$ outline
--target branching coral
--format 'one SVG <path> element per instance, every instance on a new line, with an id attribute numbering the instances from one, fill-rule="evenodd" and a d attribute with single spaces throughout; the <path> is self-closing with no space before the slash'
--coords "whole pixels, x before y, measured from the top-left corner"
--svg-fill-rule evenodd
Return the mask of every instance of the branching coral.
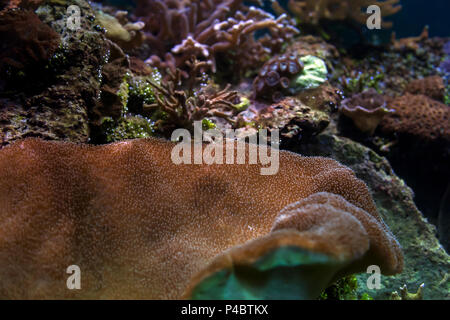
<path id="1" fill-rule="evenodd" d="M 365 12 L 366 8 L 371 5 L 376 5 L 380 7 L 382 16 L 384 17 L 392 15 L 401 10 L 401 7 L 398 0 L 376 1 L 372 0 L 288 0 L 288 9 L 299 19 L 300 23 L 305 23 L 318 24 L 322 19 L 335 20 L 345 20 L 347 19 L 355 21 L 361 24 L 365 24 L 367 20 L 368 16 Z M 273 7 L 279 13 L 285 12 L 278 2 L 274 0 Z M 391 27 L 393 23 L 389 22 L 383 21 L 383 27 Z"/>
<path id="2" fill-rule="evenodd" d="M 421 43 L 429 38 L 429 31 L 428 26 L 425 26 L 422 32 L 419 36 L 415 37 L 402 38 L 397 40 L 396 37 L 396 33 L 394 32 L 392 33 L 391 38 L 391 47 L 393 50 L 400 51 L 414 51 L 418 49 Z"/>
<path id="3" fill-rule="evenodd" d="M 283 44 L 298 32 L 285 14 L 277 18 L 260 9 L 243 5 L 241 0 L 186 1 L 178 0 L 165 1 L 155 0 L 143 0 L 138 2 L 136 15 L 146 23 L 145 28 L 147 41 L 153 53 L 148 62 L 163 70 L 169 67 L 173 73 L 176 67 L 184 67 L 184 62 L 194 55 L 200 60 L 209 61 L 215 71 L 217 66 L 216 59 L 219 54 L 231 57 L 237 71 L 243 72 L 251 67 L 258 67 L 272 54 L 279 52 Z M 269 33 L 257 39 L 255 37 L 255 32 L 266 29 Z"/>
<path id="4" fill-rule="evenodd" d="M 181 69 L 176 69 L 176 74 L 168 73 L 169 77 L 162 80 L 160 84 L 150 81 L 150 85 L 154 88 L 155 94 L 155 103 L 144 105 L 144 111 L 158 110 L 162 112 L 166 115 L 165 120 L 159 120 L 160 127 L 167 125 L 177 128 L 186 128 L 192 131 L 194 121 L 198 121 L 208 117 L 215 117 L 224 119 L 232 124 L 236 121 L 232 117 L 240 110 L 234 106 L 239 103 L 240 99 L 237 92 L 229 90 L 229 85 L 222 90 L 218 90 L 213 86 L 204 86 L 200 88 L 194 88 L 195 85 L 199 83 L 199 74 L 202 74 L 202 70 L 208 69 L 211 66 L 205 62 L 200 62 L 193 58 L 188 63 L 190 72 L 187 83 L 182 83 Z M 171 131 L 163 129 L 162 131 Z M 159 126 L 158 122 L 155 126 Z"/>
<path id="5" fill-rule="evenodd" d="M 280 165 L 278 174 L 271 176 L 260 175 L 261 164 L 225 165 L 174 165 L 170 156 L 175 144 L 160 140 L 135 140 L 100 146 L 90 146 L 28 139 L 0 149 L 0 297 L 5 298 L 164 298 L 196 297 L 196 292 L 205 292 L 206 279 L 217 278 L 252 280 L 255 268 L 269 277 L 261 277 L 255 282 L 241 282 L 239 288 L 249 284 L 254 295 L 267 298 L 293 295 L 297 298 L 315 298 L 332 281 L 347 274 L 364 270 L 371 264 L 378 264 L 385 275 L 401 272 L 403 261 L 400 247 L 378 214 L 375 205 L 365 184 L 356 178 L 351 170 L 330 159 L 302 157 L 288 152 L 280 152 Z M 67 290 L 64 270 L 73 263 L 82 269 L 82 290 Z M 297 283 L 289 289 L 274 288 L 274 281 L 287 276 L 290 280 L 278 284 Z M 220 286 L 209 286 L 210 297 L 220 294 Z M 231 291 L 234 297 L 242 296 L 244 290 Z"/>
<path id="6" fill-rule="evenodd" d="M 393 300 L 423 300 L 425 284 L 423 282 L 418 288 L 417 292 L 415 293 L 410 293 L 407 288 L 406 284 L 399 288 L 400 290 L 400 294 L 396 291 L 392 292 L 390 299 Z"/>

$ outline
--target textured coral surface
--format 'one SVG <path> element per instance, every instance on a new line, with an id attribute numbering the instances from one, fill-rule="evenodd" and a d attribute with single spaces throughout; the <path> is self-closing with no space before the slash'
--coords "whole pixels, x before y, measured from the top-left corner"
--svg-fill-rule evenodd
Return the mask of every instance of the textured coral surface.
<path id="1" fill-rule="evenodd" d="M 1 44 L 0 51 L 0 68 L 7 65 L 19 68 L 33 64 L 45 62 L 54 53 L 60 42 L 60 36 L 51 28 L 42 22 L 33 11 L 25 10 L 12 10 L 7 12 L 0 14 L 0 40 Z"/>
<path id="2" fill-rule="evenodd" d="M 435 75 L 437 76 L 432 76 L 426 77 L 422 79 L 415 80 L 409 83 L 406 88 L 405 91 L 412 94 L 416 94 L 425 95 L 431 98 L 439 101 L 443 101 L 444 96 L 445 92 L 445 86 L 442 77 Z"/>
<path id="3" fill-rule="evenodd" d="M 449 107 L 441 103 L 426 96 L 420 95 L 413 95 L 408 93 L 403 96 L 391 100 L 388 103 L 391 108 L 395 109 L 395 112 L 385 117 L 381 123 L 380 126 L 383 131 L 416 138 L 423 141 L 450 141 L 450 111 Z"/>
<path id="4" fill-rule="evenodd" d="M 229 264 L 229 257 L 236 255 L 236 263 L 252 260 L 257 253 L 285 244 L 293 245 L 328 255 L 346 263 L 340 274 L 362 270 L 369 264 L 378 264 L 387 275 L 401 271 L 403 259 L 398 244 L 378 214 L 373 201 L 364 183 L 356 178 L 351 170 L 328 158 L 306 158 L 287 152 L 280 152 L 280 170 L 276 176 L 260 176 L 260 165 L 176 165 L 169 159 L 173 143 L 153 139 L 128 141 L 97 147 L 30 139 L 2 149 L 0 153 L 0 191 L 1 222 L 0 226 L 1 296 L 5 298 L 180 298 L 193 275 L 206 273 Z M 83 271 L 83 290 L 75 292 L 64 289 L 64 269 L 76 263 Z M 329 192 L 290 207 L 278 214 L 282 208 L 318 192 Z M 231 248 L 230 252 L 219 257 L 212 266 L 207 267 L 214 257 Z M 248 241 L 261 238 L 257 241 L 238 247 Z"/>

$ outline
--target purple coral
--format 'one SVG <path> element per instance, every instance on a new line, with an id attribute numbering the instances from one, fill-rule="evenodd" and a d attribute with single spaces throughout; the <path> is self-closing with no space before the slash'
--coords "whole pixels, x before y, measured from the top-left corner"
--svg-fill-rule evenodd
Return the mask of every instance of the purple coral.
<path id="1" fill-rule="evenodd" d="M 449 41 L 444 45 L 443 50 L 446 55 L 450 55 L 450 41 Z"/>
<path id="2" fill-rule="evenodd" d="M 447 59 L 441 62 L 440 67 L 440 68 L 444 73 L 449 74 L 450 74 L 450 58 L 447 58 Z"/>

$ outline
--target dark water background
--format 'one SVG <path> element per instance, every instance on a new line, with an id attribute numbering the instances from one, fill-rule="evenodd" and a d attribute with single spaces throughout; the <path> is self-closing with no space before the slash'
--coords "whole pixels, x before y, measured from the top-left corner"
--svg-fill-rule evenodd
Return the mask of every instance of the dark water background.
<path id="1" fill-rule="evenodd" d="M 429 26 L 429 31 L 431 36 L 450 37 L 450 0 L 402 0 L 401 2 L 403 9 L 398 13 L 390 18 L 389 20 L 394 22 L 394 29 L 399 37 L 406 37 L 418 35 L 426 24 Z"/>

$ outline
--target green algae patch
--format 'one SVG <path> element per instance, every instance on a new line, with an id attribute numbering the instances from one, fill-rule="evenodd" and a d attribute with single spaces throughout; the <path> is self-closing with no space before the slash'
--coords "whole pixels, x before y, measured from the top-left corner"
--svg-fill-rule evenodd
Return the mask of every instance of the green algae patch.
<path id="1" fill-rule="evenodd" d="M 314 56 L 309 55 L 300 58 L 304 65 L 303 71 L 293 80 L 293 84 L 291 86 L 297 90 L 312 89 L 318 87 L 327 80 L 327 73 L 328 73 L 326 65 L 324 61 Z"/>
<path id="2" fill-rule="evenodd" d="M 154 123 L 150 119 L 140 116 L 128 116 L 115 120 L 108 118 L 104 118 L 101 126 L 107 143 L 113 142 L 120 141 L 127 139 L 145 138 L 149 137 L 154 136 Z"/>
<path id="3" fill-rule="evenodd" d="M 240 103 L 236 104 L 233 105 L 233 107 L 238 111 L 236 112 L 241 112 L 246 110 L 249 106 L 250 105 L 250 101 L 249 99 L 245 97 L 241 97 L 240 100 L 241 100 Z"/>
<path id="4" fill-rule="evenodd" d="M 358 278 L 354 275 L 350 275 L 340 279 L 334 283 L 321 293 L 319 300 L 374 300 L 368 293 L 363 293 L 358 296 Z"/>
<path id="5" fill-rule="evenodd" d="M 236 265 L 231 269 L 220 270 L 206 278 L 197 285 L 192 292 L 191 299 L 218 299 L 222 300 L 235 299 L 251 300 L 256 299 L 316 299 L 328 284 L 337 270 L 344 265 L 335 259 L 324 254 L 312 252 L 293 246 L 283 246 L 264 255 L 251 265 Z"/>

